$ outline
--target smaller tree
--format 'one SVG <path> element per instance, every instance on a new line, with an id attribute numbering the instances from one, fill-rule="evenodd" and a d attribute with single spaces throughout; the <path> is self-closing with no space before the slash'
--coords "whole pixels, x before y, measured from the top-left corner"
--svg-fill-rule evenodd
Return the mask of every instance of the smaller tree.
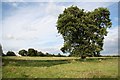
<path id="1" fill-rule="evenodd" d="M 3 52 L 1 44 L 0 46 L 0 56 L 5 56 L 5 54 Z"/>
<path id="2" fill-rule="evenodd" d="M 61 57 L 62 56 L 59 52 L 57 56 L 57 57 Z"/>
<path id="3" fill-rule="evenodd" d="M 52 53 L 52 57 L 55 57 L 54 53 L 53 55 Z"/>
<path id="4" fill-rule="evenodd" d="M 47 57 L 53 56 L 51 54 L 47 53 L 46 54 Z"/>
<path id="5" fill-rule="evenodd" d="M 16 56 L 14 52 L 12 51 L 8 51 L 6 55 L 7 56 Z"/>
<path id="6" fill-rule="evenodd" d="M 40 51 L 41 52 L 37 52 L 37 55 L 42 57 L 46 55 Z"/>
<path id="7" fill-rule="evenodd" d="M 2 55 L 2 56 L 6 56 L 3 52 Z"/>
<path id="8" fill-rule="evenodd" d="M 18 54 L 20 54 L 22 56 L 27 56 L 27 51 L 23 49 L 24 50 L 20 50 Z"/>
<path id="9" fill-rule="evenodd" d="M 28 56 L 37 56 L 37 50 L 32 49 L 34 48 L 29 48 L 28 51 Z"/>

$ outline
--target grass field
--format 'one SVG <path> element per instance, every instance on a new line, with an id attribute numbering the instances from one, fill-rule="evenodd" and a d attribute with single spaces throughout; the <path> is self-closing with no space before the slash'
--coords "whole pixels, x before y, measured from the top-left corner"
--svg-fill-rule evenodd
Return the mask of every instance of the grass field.
<path id="1" fill-rule="evenodd" d="M 3 63 L 2 72 L 2 77 L 5 78 L 114 78 L 118 77 L 118 58 L 109 57 L 105 58 L 106 57 L 94 58 L 88 58 L 84 61 L 79 58 L 73 57 L 3 57 L 2 59 Z"/>

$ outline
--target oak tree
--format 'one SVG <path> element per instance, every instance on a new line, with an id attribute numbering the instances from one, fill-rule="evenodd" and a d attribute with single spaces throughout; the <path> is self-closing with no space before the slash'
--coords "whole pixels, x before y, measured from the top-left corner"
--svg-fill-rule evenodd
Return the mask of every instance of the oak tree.
<path id="1" fill-rule="evenodd" d="M 112 24 L 109 15 L 110 17 L 110 13 L 108 9 L 106 8 L 101 7 L 96 9 L 95 10 L 90 12 L 90 11 L 87 12 L 82 9 L 81 9 L 76 6 L 70 6 L 72 7 L 65 8 L 65 9 L 62 14 L 59 14 L 57 22 L 57 26 L 58 34 L 59 32 L 62 36 L 64 40 L 64 44 L 61 50 L 64 53 L 68 53 L 68 52 L 72 55 L 77 56 L 81 56 L 81 58 L 86 58 L 87 55 L 95 55 L 99 56 L 101 51 L 103 50 L 103 44 L 104 36 L 107 36 L 107 28 L 110 28 Z"/>

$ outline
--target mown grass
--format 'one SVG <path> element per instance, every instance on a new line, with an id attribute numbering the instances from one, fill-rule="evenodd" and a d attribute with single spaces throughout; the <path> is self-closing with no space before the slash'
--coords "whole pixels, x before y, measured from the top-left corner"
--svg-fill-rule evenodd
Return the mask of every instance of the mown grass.
<path id="1" fill-rule="evenodd" d="M 5 78 L 117 78 L 118 76 L 118 58 L 105 57 L 95 58 L 88 58 L 85 60 L 81 60 L 80 58 L 72 57 L 3 57 L 2 61 L 3 61 L 2 73 L 2 77 Z"/>

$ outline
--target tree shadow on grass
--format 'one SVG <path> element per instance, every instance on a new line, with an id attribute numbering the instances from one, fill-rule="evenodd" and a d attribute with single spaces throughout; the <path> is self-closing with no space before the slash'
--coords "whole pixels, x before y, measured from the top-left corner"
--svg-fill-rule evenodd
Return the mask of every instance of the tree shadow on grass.
<path id="1" fill-rule="evenodd" d="M 2 59 L 3 65 L 4 66 L 10 66 L 8 65 L 13 66 L 19 66 L 32 67 L 48 67 L 56 65 L 65 64 L 71 63 L 73 60 L 73 59 L 68 59 L 70 60 L 66 59 L 68 60 L 22 60 L 14 59 L 4 58 Z M 89 58 L 85 60 L 79 59 L 75 59 L 74 58 L 74 61 L 81 62 L 99 62 L 100 60 L 98 59 L 105 60 L 107 59 L 105 58 L 106 59 L 102 58 L 104 59 L 100 58 Z"/>
<path id="2" fill-rule="evenodd" d="M 6 65 L 14 66 L 18 66 L 31 67 L 48 67 L 56 65 L 65 64 L 66 64 L 71 62 L 68 60 L 23 60 L 9 59 L 3 59 L 2 62 L 3 62 L 3 66 L 8 66 Z"/>

